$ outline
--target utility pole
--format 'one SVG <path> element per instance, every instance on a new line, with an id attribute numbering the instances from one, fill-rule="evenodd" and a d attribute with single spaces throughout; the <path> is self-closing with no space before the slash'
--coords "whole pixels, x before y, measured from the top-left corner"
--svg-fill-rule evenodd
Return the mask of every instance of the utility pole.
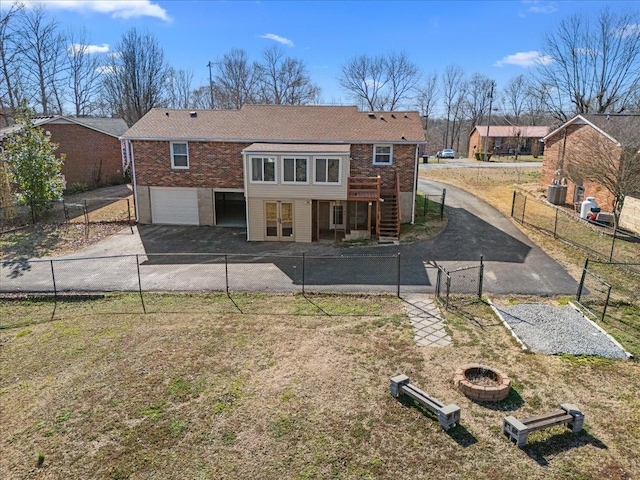
<path id="1" fill-rule="evenodd" d="M 209 79 L 210 99 L 210 108 L 213 109 L 214 107 L 214 95 L 213 91 L 212 70 L 213 64 L 210 60 L 206 66 L 208 67 L 209 71 Z"/>
<path id="2" fill-rule="evenodd" d="M 491 82 L 491 86 L 489 96 L 489 111 L 488 116 L 487 131 L 484 149 L 484 162 L 488 161 L 487 156 L 488 152 L 487 151 L 488 149 L 490 128 L 492 108 L 493 95 L 494 91 L 495 83 L 492 79 Z"/>

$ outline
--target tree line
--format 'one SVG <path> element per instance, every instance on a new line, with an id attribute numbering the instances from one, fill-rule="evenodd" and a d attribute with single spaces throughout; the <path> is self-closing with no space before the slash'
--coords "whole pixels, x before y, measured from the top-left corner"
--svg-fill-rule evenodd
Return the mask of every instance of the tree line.
<path id="1" fill-rule="evenodd" d="M 125 33 L 111 52 L 108 46 L 92 45 L 89 33 L 83 29 L 62 31 L 59 22 L 46 14 L 42 5 L 27 9 L 17 4 L 1 13 L 0 24 L 0 111 L 9 116 L 18 110 L 23 100 L 39 114 L 69 113 L 78 116 L 93 115 L 122 117 L 131 126 L 152 107 L 235 109 L 249 103 L 294 105 L 323 103 L 320 88 L 313 80 L 303 59 L 289 56 L 281 46 L 267 47 L 257 59 L 252 59 L 245 50 L 234 48 L 208 64 L 209 81 L 203 85 L 195 85 L 193 71 L 176 69 L 170 65 L 158 40 L 150 33 L 132 29 Z M 606 8 L 594 15 L 579 13 L 565 19 L 543 37 L 538 65 L 527 75 L 515 76 L 499 91 L 493 79 L 479 72 L 469 74 L 459 65 L 448 65 L 442 71 L 425 72 L 404 53 L 362 54 L 345 60 L 336 79 L 346 99 L 365 110 L 416 109 L 421 113 L 431 145 L 461 150 L 472 126 L 487 122 L 490 114 L 494 125 L 533 125 L 559 123 L 578 113 L 640 112 L 640 17 L 637 11 L 617 12 Z"/>

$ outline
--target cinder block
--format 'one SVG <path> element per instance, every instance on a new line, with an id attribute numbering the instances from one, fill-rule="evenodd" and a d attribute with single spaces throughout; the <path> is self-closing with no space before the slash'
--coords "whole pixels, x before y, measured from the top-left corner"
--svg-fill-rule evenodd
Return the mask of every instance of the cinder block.
<path id="1" fill-rule="evenodd" d="M 391 378 L 390 381 L 390 392 L 393 397 L 398 398 L 400 394 L 399 388 L 404 385 L 409 383 L 409 377 L 405 375 L 401 374 Z"/>

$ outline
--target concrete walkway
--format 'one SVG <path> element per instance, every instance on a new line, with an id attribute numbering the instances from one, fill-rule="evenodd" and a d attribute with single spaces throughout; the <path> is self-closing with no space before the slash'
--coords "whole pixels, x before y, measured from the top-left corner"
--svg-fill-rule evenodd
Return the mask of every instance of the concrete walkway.
<path id="1" fill-rule="evenodd" d="M 424 294 L 408 294 L 403 297 L 406 312 L 415 332 L 414 339 L 419 346 L 434 346 L 438 347 L 449 346 L 452 342 L 451 338 L 446 331 L 444 322 L 440 315 L 440 312 L 432 296 Z"/>

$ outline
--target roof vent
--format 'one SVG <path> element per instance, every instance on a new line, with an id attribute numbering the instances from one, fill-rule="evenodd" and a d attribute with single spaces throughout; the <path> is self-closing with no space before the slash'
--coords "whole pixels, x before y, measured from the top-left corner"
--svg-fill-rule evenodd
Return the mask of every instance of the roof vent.
<path id="1" fill-rule="evenodd" d="M 404 116 L 404 118 L 409 118 L 407 113 L 405 113 Z"/>
<path id="2" fill-rule="evenodd" d="M 393 114 L 392 112 L 391 117 L 395 119 L 396 117 L 394 113 Z"/>
<path id="3" fill-rule="evenodd" d="M 168 117 L 169 116 L 169 112 L 167 112 L 169 111 L 165 112 L 165 115 Z"/>
<path id="4" fill-rule="evenodd" d="M 372 119 L 376 118 L 374 113 L 373 112 L 369 112 L 371 113 L 368 113 L 369 118 L 373 118 Z"/>
<path id="5" fill-rule="evenodd" d="M 192 118 L 196 118 L 197 116 L 197 112 L 195 111 L 190 111 L 190 117 Z"/>

